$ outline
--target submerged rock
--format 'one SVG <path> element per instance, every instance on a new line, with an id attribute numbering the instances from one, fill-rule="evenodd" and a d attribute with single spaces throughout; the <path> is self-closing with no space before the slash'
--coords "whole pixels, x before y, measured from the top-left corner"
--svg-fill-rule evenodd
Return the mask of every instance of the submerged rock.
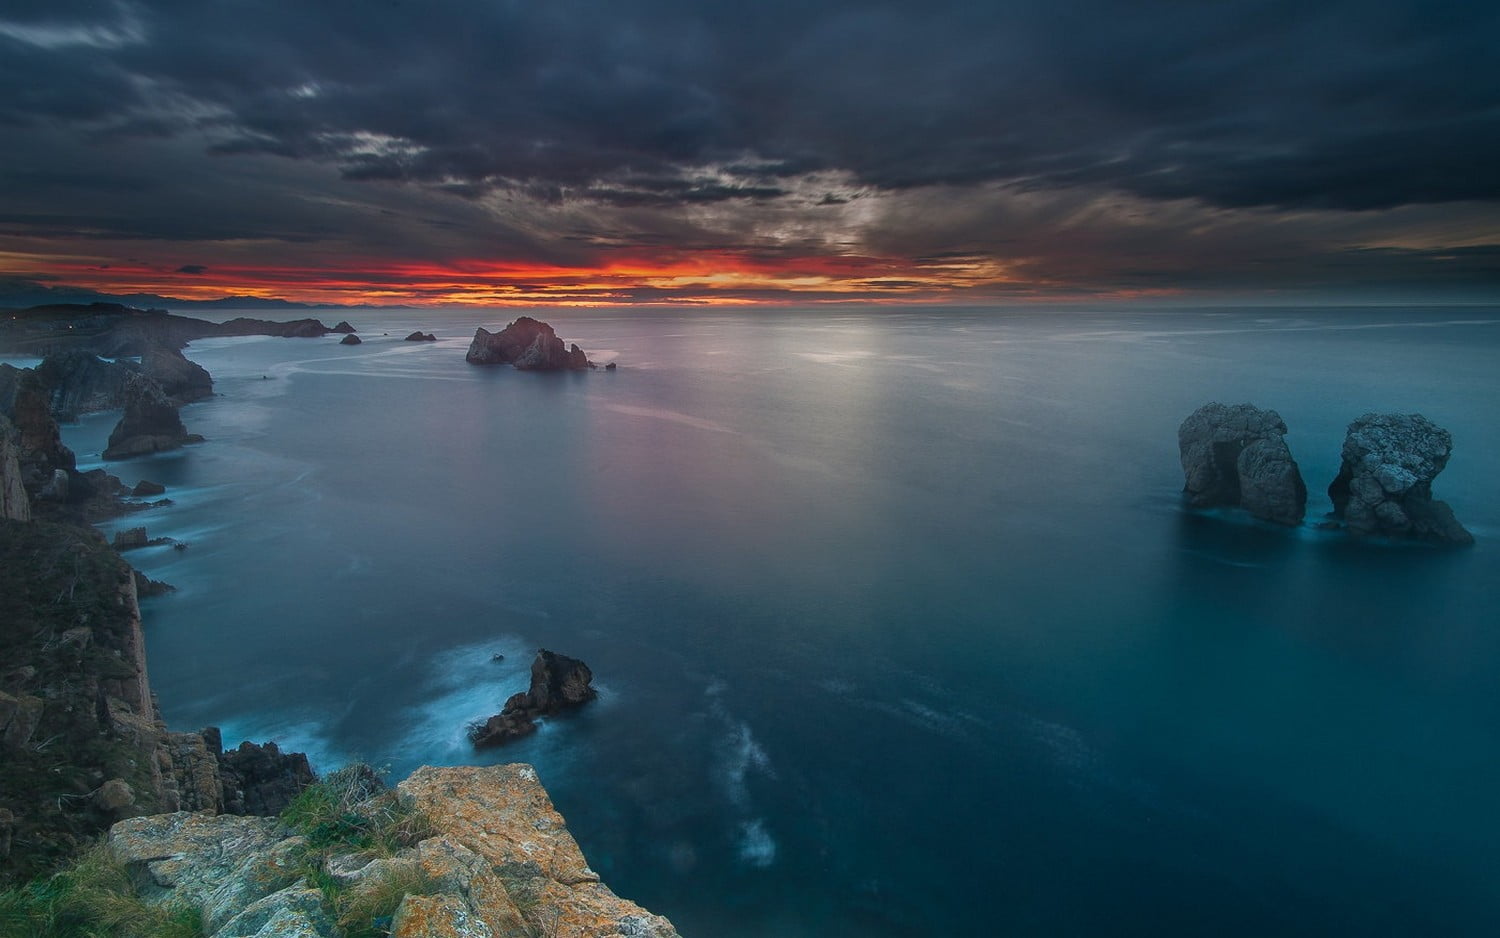
<path id="1" fill-rule="evenodd" d="M 1259 409 L 1250 404 L 1226 405 L 1216 402 L 1202 406 L 1182 422 L 1178 432 L 1180 457 L 1185 479 L 1184 490 L 1192 507 L 1240 506 L 1259 519 L 1287 525 L 1299 525 L 1304 515 L 1307 491 L 1299 470 L 1283 438 L 1288 429 L 1275 411 Z"/>
<path id="2" fill-rule="evenodd" d="M 176 406 L 169 399 L 156 381 L 144 375 L 133 375 L 127 385 L 124 415 L 111 433 L 103 458 L 107 460 L 122 459 L 150 453 L 174 449 L 186 443 L 201 442 L 203 437 L 188 433 L 182 423 Z"/>
<path id="3" fill-rule="evenodd" d="M 550 325 L 523 315 L 498 333 L 491 333 L 482 327 L 478 328 L 465 359 L 472 364 L 511 364 L 519 370 L 584 370 L 592 367 L 585 353 L 575 344 L 570 347 L 566 346 Z"/>
<path id="4" fill-rule="evenodd" d="M 1375 535 L 1461 545 L 1473 544 L 1473 536 L 1459 523 L 1448 505 L 1432 498 L 1431 482 L 1446 466 L 1452 450 L 1452 435 L 1420 415 L 1383 414 L 1364 414 L 1349 425 L 1343 446 L 1341 470 L 1328 489 L 1336 517 L 1343 519 L 1347 530 L 1355 536 Z"/>
<path id="5" fill-rule="evenodd" d="M 541 649 L 532 664 L 530 686 L 527 691 L 515 694 L 507 700 L 500 713 L 470 727 L 470 738 L 477 749 L 497 745 L 528 735 L 537 729 L 537 718 L 578 707 L 598 696 L 591 684 L 592 672 L 583 661 Z"/>

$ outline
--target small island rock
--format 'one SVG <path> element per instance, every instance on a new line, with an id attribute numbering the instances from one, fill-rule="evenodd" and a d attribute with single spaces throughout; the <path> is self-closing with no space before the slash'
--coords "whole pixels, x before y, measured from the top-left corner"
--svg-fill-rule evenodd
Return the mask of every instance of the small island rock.
<path id="1" fill-rule="evenodd" d="M 1192 507 L 1239 506 L 1262 520 L 1293 526 L 1300 524 L 1305 510 L 1306 486 L 1283 438 L 1288 429 L 1276 411 L 1259 409 L 1249 404 L 1230 405 L 1214 402 L 1199 408 L 1182 423 L 1178 431 L 1181 463 L 1185 479 L 1184 490 Z"/>
<path id="2" fill-rule="evenodd" d="M 340 342 L 341 345 L 357 345 L 362 344 L 362 340 L 357 335 L 350 333 L 351 334 L 346 334 Z"/>
<path id="3" fill-rule="evenodd" d="M 350 334 L 357 331 L 346 321 L 340 320 L 330 331 L 335 333 Z"/>
<path id="4" fill-rule="evenodd" d="M 431 333 L 424 333 L 419 330 L 413 332 L 405 337 L 404 341 L 436 341 L 436 336 Z"/>
<path id="5" fill-rule="evenodd" d="M 186 432 L 176 406 L 169 400 L 159 384 L 151 378 L 144 375 L 132 375 L 125 390 L 125 413 L 110 435 L 103 457 L 107 460 L 119 459 L 177 448 L 185 443 L 202 442 L 202 437 Z"/>
<path id="6" fill-rule="evenodd" d="M 1432 499 L 1431 482 L 1446 466 L 1452 450 L 1452 435 L 1420 415 L 1372 414 L 1363 415 L 1350 424 L 1343 445 L 1341 470 L 1328 489 L 1336 517 L 1341 518 L 1350 533 L 1357 536 L 1377 535 L 1470 546 L 1475 539 L 1457 520 L 1447 503 Z"/>
<path id="7" fill-rule="evenodd" d="M 492 333 L 482 327 L 478 327 L 465 359 L 472 364 L 510 364 L 520 370 L 583 370 L 593 367 L 586 355 L 576 344 L 566 347 L 550 325 L 523 315 L 498 333 Z"/>
<path id="8" fill-rule="evenodd" d="M 480 723 L 473 724 L 469 730 L 470 738 L 476 748 L 498 745 L 532 733 L 537 729 L 536 718 L 575 708 L 595 698 L 598 694 L 591 686 L 592 672 L 583 661 L 541 649 L 532 664 L 529 691 L 514 694 L 507 700 L 501 712 Z"/>

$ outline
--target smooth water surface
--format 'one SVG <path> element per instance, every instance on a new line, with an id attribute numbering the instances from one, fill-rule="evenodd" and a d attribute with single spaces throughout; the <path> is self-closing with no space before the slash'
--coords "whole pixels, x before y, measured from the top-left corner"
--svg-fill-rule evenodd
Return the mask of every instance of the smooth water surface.
<path id="1" fill-rule="evenodd" d="M 191 544 L 131 553 L 131 561 L 179 591 L 146 604 L 151 677 L 172 727 L 224 726 L 226 738 L 274 738 L 329 768 L 355 756 L 403 773 L 422 763 L 534 762 L 594 866 L 616 891 L 672 918 L 687 936 L 1496 934 L 1500 929 L 1500 498 L 1500 314 L 1485 310 L 1264 310 L 1208 313 L 788 312 L 550 312 L 545 318 L 617 372 L 547 376 L 464 364 L 474 325 L 503 326 L 507 312 L 350 311 L 366 343 L 268 338 L 202 340 L 186 351 L 213 373 L 220 396 L 183 410 L 205 445 L 114 466 L 124 479 L 163 481 L 176 504 L 129 520 Z M 1420 412 L 1454 432 L 1456 453 L 1435 487 L 1479 539 L 1464 551 L 1353 543 L 1317 529 L 1347 422 L 1367 411 Z M 1181 509 L 1175 428 L 1194 407 L 1213 399 L 1277 408 L 1312 492 L 1307 526 L 1287 531 Z M 473 753 L 463 731 L 522 688 L 537 646 L 586 659 L 603 694 L 597 703 L 500 752 Z M 96 416 L 67 431 L 84 464 L 94 462 L 114 417 Z M 400 341 L 418 326 L 442 337 L 437 344 Z"/>

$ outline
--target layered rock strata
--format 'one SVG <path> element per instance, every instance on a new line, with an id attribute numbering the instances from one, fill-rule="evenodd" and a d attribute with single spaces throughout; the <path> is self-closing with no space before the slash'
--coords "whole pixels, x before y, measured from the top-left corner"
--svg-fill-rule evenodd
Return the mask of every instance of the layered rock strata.
<path id="1" fill-rule="evenodd" d="M 1201 406 L 1180 425 L 1178 433 L 1180 458 L 1185 480 L 1184 491 L 1192 507 L 1242 507 L 1258 519 L 1294 526 L 1301 523 L 1305 510 L 1307 491 L 1299 470 L 1283 438 L 1288 429 L 1276 411 L 1259 409 L 1250 404 L 1228 405 L 1216 402 Z"/>
<path id="2" fill-rule="evenodd" d="M 1369 413 L 1350 423 L 1341 452 L 1341 470 L 1328 489 L 1336 517 L 1342 519 L 1348 532 L 1356 536 L 1382 536 L 1460 545 L 1473 544 L 1473 536 L 1459 523 L 1449 505 L 1432 497 L 1432 481 L 1446 466 L 1452 452 L 1452 434 L 1420 415 L 1378 414 Z"/>

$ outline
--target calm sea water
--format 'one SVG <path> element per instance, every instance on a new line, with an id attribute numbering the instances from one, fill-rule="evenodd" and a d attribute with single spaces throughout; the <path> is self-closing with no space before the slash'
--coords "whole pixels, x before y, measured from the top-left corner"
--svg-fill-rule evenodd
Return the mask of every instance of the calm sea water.
<path id="1" fill-rule="evenodd" d="M 1497 934 L 1500 930 L 1500 449 L 1500 313 L 1490 310 L 1262 310 L 1200 313 L 546 312 L 558 331 L 619 371 L 557 376 L 471 367 L 462 358 L 475 325 L 503 326 L 510 312 L 350 311 L 366 343 L 259 338 L 195 342 L 187 353 L 213 372 L 221 396 L 183 411 L 208 444 L 115 466 L 123 478 L 165 482 L 176 505 L 143 516 L 151 531 L 192 545 L 133 552 L 131 561 L 180 590 L 146 605 L 151 677 L 171 726 L 224 725 L 226 738 L 276 739 L 328 769 L 357 756 L 401 774 L 422 763 L 534 762 L 591 861 L 616 891 L 670 916 L 690 936 Z M 1175 427 L 1192 408 L 1214 399 L 1279 409 L 1320 516 L 1347 422 L 1365 411 L 1421 412 L 1455 434 L 1456 454 L 1436 487 L 1479 539 L 1467 552 L 1357 544 L 1313 530 L 1286 531 L 1181 510 Z M 521 688 L 537 646 L 585 658 L 603 693 L 598 703 L 501 752 L 472 753 L 463 730 Z M 94 417 L 67 435 L 92 464 L 114 417 Z M 436 345 L 400 341 L 416 327 L 437 331 Z"/>

